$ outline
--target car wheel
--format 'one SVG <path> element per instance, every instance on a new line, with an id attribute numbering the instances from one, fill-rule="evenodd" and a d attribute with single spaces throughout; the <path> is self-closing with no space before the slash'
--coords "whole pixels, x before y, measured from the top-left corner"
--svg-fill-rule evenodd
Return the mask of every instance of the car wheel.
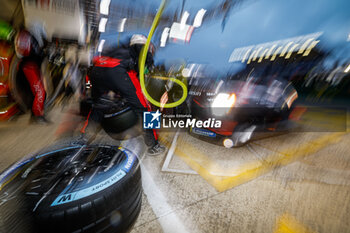
<path id="1" fill-rule="evenodd" d="M 32 232 L 126 232 L 135 221 L 140 211 L 142 194 L 141 185 L 141 173 L 137 157 L 131 151 L 118 147 L 103 145 L 71 145 L 37 154 L 10 174 L 18 174 L 1 191 L 0 195 L 11 189 L 17 192 L 10 200 L 23 203 L 16 212 L 29 215 L 24 218 L 31 222 Z"/>

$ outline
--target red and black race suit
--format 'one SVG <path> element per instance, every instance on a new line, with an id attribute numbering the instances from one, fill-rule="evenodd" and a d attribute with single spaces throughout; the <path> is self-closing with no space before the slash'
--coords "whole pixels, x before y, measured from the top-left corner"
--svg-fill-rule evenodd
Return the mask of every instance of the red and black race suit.
<path id="1" fill-rule="evenodd" d="M 96 99 L 102 96 L 105 92 L 111 91 L 119 93 L 126 99 L 137 114 L 142 117 L 143 112 L 151 110 L 148 102 L 143 95 L 136 71 L 130 69 L 130 64 L 133 64 L 133 59 L 128 55 L 129 51 L 122 51 L 122 58 L 117 58 L 106 56 L 94 57 L 94 66 L 89 74 L 92 84 L 92 97 Z M 157 135 L 155 130 L 145 130 L 146 135 L 145 142 L 148 146 L 154 146 L 157 142 Z"/>
<path id="2" fill-rule="evenodd" d="M 40 69 L 38 63 L 35 59 L 33 60 L 26 58 L 27 59 L 23 59 L 21 66 L 25 76 L 30 86 L 32 92 L 34 96 L 34 99 L 32 107 L 32 111 L 33 115 L 38 116 L 43 116 L 44 114 L 45 89 L 42 82 L 41 77 Z"/>

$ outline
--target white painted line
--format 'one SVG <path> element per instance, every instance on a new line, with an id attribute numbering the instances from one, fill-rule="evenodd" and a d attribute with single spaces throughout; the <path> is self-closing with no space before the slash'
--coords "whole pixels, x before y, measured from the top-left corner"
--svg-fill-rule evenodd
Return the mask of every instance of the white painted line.
<path id="1" fill-rule="evenodd" d="M 262 155 L 258 153 L 255 149 L 248 144 L 246 144 L 247 149 L 254 155 L 256 156 L 254 157 L 257 157 L 261 162 L 266 163 L 268 162 L 263 158 L 263 157 Z"/>
<path id="2" fill-rule="evenodd" d="M 169 149 L 165 160 L 162 167 L 162 170 L 163 172 L 166 167 L 167 169 L 169 165 L 173 155 L 176 148 L 177 139 L 179 134 L 179 131 L 176 132 L 171 145 Z"/>
<path id="3" fill-rule="evenodd" d="M 129 150 L 134 153 L 134 154 L 138 156 L 139 160 L 141 161 L 144 155 L 144 153 L 142 153 L 144 150 L 144 145 L 142 141 L 143 141 L 142 137 L 138 136 L 127 140 L 121 141 L 120 146 Z"/>
<path id="4" fill-rule="evenodd" d="M 177 142 L 177 139 L 179 135 L 179 131 L 177 131 L 174 137 L 171 145 L 169 149 L 165 160 L 162 167 L 161 171 L 166 172 L 170 172 L 186 174 L 198 174 L 196 171 L 192 170 L 187 170 L 173 169 L 169 168 L 169 165 L 171 161 L 175 151 Z"/>
<path id="5" fill-rule="evenodd" d="M 256 146 L 265 151 L 269 153 L 273 152 L 271 153 L 277 153 L 282 154 L 276 150 L 275 151 L 271 149 L 260 146 L 262 145 L 256 144 L 253 142 L 252 141 L 252 145 Z"/>
<path id="6" fill-rule="evenodd" d="M 154 182 L 151 176 L 142 163 L 141 165 L 142 181 L 143 191 L 147 197 L 148 201 L 152 208 L 155 215 L 156 215 L 157 219 L 163 230 L 163 232 L 170 233 L 188 233 L 185 227 L 175 213 L 171 206 L 168 204 L 166 199 L 162 192 L 158 188 L 158 187 Z"/>
<path id="7" fill-rule="evenodd" d="M 168 172 L 175 173 L 186 174 L 197 175 L 199 174 L 195 171 L 191 170 L 184 170 L 176 169 L 168 168 L 164 170 L 164 172 Z"/>

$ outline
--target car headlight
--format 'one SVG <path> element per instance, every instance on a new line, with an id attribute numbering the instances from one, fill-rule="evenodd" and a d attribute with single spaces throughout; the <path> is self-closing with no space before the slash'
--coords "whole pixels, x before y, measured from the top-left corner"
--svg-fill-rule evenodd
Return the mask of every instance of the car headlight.
<path id="1" fill-rule="evenodd" d="M 230 94 L 224 93 L 219 93 L 214 99 L 211 106 L 212 108 L 212 113 L 217 116 L 222 116 L 228 113 L 230 110 L 235 104 L 236 100 L 236 96 L 234 93 Z"/>

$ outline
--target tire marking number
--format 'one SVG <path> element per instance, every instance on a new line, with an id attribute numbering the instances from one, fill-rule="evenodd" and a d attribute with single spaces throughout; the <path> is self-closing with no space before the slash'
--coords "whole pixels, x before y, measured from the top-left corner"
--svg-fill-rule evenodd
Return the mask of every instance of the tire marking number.
<path id="1" fill-rule="evenodd" d="M 66 194 L 59 195 L 51 205 L 52 206 L 60 205 L 80 199 L 86 197 L 103 190 L 107 188 L 117 182 L 125 176 L 127 174 L 123 170 L 119 170 L 118 172 L 109 178 L 97 184 L 87 188 L 74 192 Z"/>

